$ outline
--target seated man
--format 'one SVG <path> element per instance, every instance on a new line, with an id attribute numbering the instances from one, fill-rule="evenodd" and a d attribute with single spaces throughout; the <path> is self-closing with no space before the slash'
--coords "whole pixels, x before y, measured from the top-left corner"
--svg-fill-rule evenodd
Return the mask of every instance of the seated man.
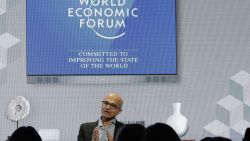
<path id="1" fill-rule="evenodd" d="M 78 136 L 78 141 L 113 141 L 119 128 L 121 128 L 123 125 L 124 124 L 116 120 L 116 116 L 122 112 L 122 109 L 121 109 L 123 102 L 122 98 L 117 94 L 116 93 L 112 93 L 103 98 L 101 110 L 101 117 L 95 122 L 91 122 L 82 124 L 80 127 L 79 133 Z"/>

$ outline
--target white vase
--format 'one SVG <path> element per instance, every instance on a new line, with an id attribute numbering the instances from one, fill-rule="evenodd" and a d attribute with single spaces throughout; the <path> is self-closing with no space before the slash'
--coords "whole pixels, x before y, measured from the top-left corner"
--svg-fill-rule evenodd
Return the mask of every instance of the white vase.
<path id="1" fill-rule="evenodd" d="M 187 132 L 189 127 L 188 126 L 188 122 L 186 117 L 182 115 L 180 111 L 181 105 L 181 103 L 173 103 L 173 114 L 170 116 L 168 118 L 166 122 L 167 124 L 173 128 L 178 135 L 180 137 L 184 136 Z"/>

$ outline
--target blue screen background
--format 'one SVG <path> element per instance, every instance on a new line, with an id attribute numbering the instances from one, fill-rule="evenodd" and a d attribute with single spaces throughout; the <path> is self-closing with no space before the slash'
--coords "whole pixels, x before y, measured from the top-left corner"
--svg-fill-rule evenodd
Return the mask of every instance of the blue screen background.
<path id="1" fill-rule="evenodd" d="M 80 75 L 119 74 L 176 74 L 177 70 L 176 55 L 176 11 L 175 0 L 159 0 L 155 1 L 147 0 L 130 0 L 126 7 L 133 8 L 138 8 L 138 13 L 139 17 L 136 18 L 130 17 L 125 18 L 126 28 L 113 30 L 112 33 L 119 34 L 125 32 L 126 34 L 122 37 L 117 39 L 109 40 L 101 38 L 94 33 L 92 29 L 89 28 L 79 29 L 79 17 L 67 17 L 67 9 L 71 7 L 76 8 L 81 7 L 78 0 L 44 0 L 42 1 L 27 1 L 26 10 L 26 26 L 27 64 L 27 75 Z M 69 63 L 67 58 L 79 58 L 78 53 L 87 51 L 90 52 L 127 52 L 128 54 L 127 58 L 137 58 L 138 62 L 127 63 L 129 67 L 125 68 L 92 68 L 94 67 L 83 68 L 79 66 L 83 63 Z M 124 62 L 112 62 L 111 64 L 119 64 L 124 65 Z M 102 33 L 110 34 L 109 31 L 102 30 Z M 118 56 L 116 57 L 120 58 L 123 56 Z"/>

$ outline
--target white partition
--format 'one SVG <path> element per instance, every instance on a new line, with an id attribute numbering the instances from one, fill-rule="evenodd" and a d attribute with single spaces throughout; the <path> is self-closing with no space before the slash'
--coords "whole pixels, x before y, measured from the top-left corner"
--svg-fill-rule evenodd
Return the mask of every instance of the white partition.
<path id="1" fill-rule="evenodd" d="M 6 0 L 0 0 L 0 16 L 1 14 L 1 10 L 2 10 L 6 11 Z"/>
<path id="2" fill-rule="evenodd" d="M 222 122 L 227 125 L 231 126 L 235 124 L 243 119 L 243 103 L 237 99 L 230 95 L 229 95 L 225 97 L 221 99 L 221 100 L 217 102 L 216 107 L 216 116 L 217 120 L 221 121 Z"/>
<path id="3" fill-rule="evenodd" d="M 8 33 L 3 33 L 5 34 L 0 35 L 0 63 L 7 65 L 11 62 L 12 62 L 17 59 L 20 53 L 20 48 L 19 44 L 20 40 L 12 35 Z"/>
<path id="4" fill-rule="evenodd" d="M 232 127 L 230 130 L 230 136 L 233 141 L 238 141 L 242 140 L 243 135 L 244 137 L 245 131 L 250 125 L 250 124 L 249 122 L 245 120 L 242 120 L 240 121 L 236 124 L 233 126 Z"/>
<path id="5" fill-rule="evenodd" d="M 240 71 L 229 79 L 229 91 L 230 95 L 231 95 L 238 99 L 242 101 L 245 101 L 246 102 L 250 100 L 250 74 L 244 71 Z"/>
<path id="6" fill-rule="evenodd" d="M 4 0 L 0 0 L 0 35 L 5 32 L 6 32 L 6 11 L 4 7 L 3 9 L 3 5 L 4 5 L 2 1 Z"/>
<path id="7" fill-rule="evenodd" d="M 215 120 L 211 122 L 204 127 L 203 128 L 203 135 L 204 137 L 211 136 L 217 136 L 230 137 L 230 127 L 221 122 L 217 120 Z"/>
<path id="8" fill-rule="evenodd" d="M 6 81 L 7 71 L 6 70 L 6 66 L 0 63 L 0 83 L 2 83 Z"/>
<path id="9" fill-rule="evenodd" d="M 60 139 L 60 133 L 59 129 L 40 129 L 39 131 L 39 135 L 40 135 L 43 141 L 59 141 Z"/>

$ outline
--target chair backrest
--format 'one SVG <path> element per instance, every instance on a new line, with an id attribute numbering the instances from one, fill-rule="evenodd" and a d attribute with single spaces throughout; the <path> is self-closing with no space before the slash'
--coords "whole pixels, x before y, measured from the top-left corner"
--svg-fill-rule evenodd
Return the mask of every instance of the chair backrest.
<path id="1" fill-rule="evenodd" d="M 59 141 L 60 139 L 60 130 L 58 129 L 40 129 L 39 131 L 39 135 L 40 135 L 43 141 Z"/>

